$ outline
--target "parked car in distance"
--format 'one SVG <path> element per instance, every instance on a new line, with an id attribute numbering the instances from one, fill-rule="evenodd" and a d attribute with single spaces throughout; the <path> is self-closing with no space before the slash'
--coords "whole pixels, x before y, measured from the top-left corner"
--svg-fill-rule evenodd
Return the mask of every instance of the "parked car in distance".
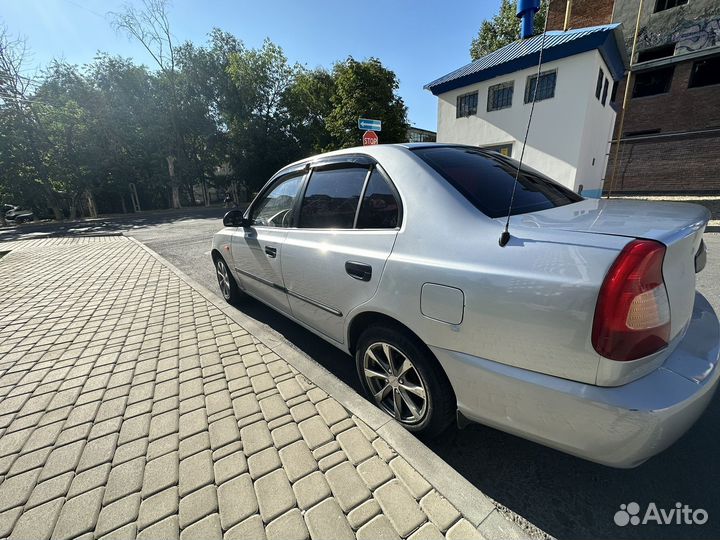
<path id="1" fill-rule="evenodd" d="M 31 211 L 22 211 L 15 214 L 14 220 L 16 224 L 28 223 L 29 222 L 34 221 L 34 213 Z"/>
<path id="2" fill-rule="evenodd" d="M 5 212 L 5 219 L 9 221 L 13 221 L 18 224 L 33 221 L 34 219 L 34 214 L 32 210 L 24 210 L 17 206 L 11 206 L 11 209 Z"/>
<path id="3" fill-rule="evenodd" d="M 223 229 L 214 236 L 211 252 L 223 298 L 236 303 L 244 291 L 352 355 L 367 398 L 411 431 L 439 434 L 456 418 L 476 421 L 611 467 L 634 467 L 668 447 L 692 426 L 711 400 L 719 378 L 720 324 L 708 301 L 695 290 L 696 275 L 706 264 L 702 236 L 710 215 L 704 207 L 689 204 L 585 199 L 528 167 L 499 154 L 468 146 L 436 144 L 404 144 L 346 149 L 291 163 L 272 177 L 244 213 L 236 209 L 225 214 Z M 498 242 L 510 212 L 510 239 L 504 247 Z M 517 189 L 511 210 L 507 207 L 517 174 Z"/>

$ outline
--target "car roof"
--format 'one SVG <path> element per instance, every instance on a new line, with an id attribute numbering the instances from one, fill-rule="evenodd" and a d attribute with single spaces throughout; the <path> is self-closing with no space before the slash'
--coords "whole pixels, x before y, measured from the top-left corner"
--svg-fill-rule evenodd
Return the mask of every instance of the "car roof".
<path id="1" fill-rule="evenodd" d="M 326 157 L 331 157 L 347 155 L 366 155 L 374 157 L 378 149 L 385 151 L 389 148 L 398 150 L 398 151 L 432 147 L 468 147 L 469 145 L 450 143 L 438 143 L 434 142 L 416 143 L 406 142 L 408 143 L 394 143 L 366 146 L 358 146 L 340 149 L 318 154 L 293 162 L 283 167 L 278 173 L 283 173 L 290 170 L 294 170 L 301 166 L 303 166 Z"/>

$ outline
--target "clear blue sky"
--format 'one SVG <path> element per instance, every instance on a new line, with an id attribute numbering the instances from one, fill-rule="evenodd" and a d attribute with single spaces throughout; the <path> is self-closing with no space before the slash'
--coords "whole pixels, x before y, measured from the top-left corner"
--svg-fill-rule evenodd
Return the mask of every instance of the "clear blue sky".
<path id="1" fill-rule="evenodd" d="M 358 59 L 374 56 L 395 71 L 400 81 L 400 94 L 408 107 L 410 122 L 418 127 L 436 130 L 436 98 L 421 88 L 424 84 L 468 62 L 470 41 L 476 34 L 482 21 L 496 13 L 501 0 L 455 0 L 448 2 L 425 0 L 367 0 L 355 2 L 324 0 L 194 0 L 174 0 L 170 12 L 173 31 L 177 40 L 204 43 L 211 28 L 218 27 L 239 37 L 248 47 L 259 47 L 266 36 L 281 46 L 290 60 L 313 68 L 319 66 L 330 67 L 333 62 L 351 55 Z M 106 13 L 121 8 L 124 0 L 0 0 L 0 24 L 4 23 L 11 34 L 25 36 L 33 54 L 32 65 L 45 66 L 52 58 L 61 58 L 76 64 L 91 62 L 97 50 L 127 56 L 152 67 L 151 60 L 141 47 L 111 30 Z"/>

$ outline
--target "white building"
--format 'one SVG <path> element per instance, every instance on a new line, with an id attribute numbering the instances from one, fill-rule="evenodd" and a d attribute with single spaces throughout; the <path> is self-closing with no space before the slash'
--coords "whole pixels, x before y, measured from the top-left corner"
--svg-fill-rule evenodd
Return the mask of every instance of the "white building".
<path id="1" fill-rule="evenodd" d="M 605 174 L 616 112 L 612 101 L 612 94 L 617 82 L 622 79 L 627 65 L 627 56 L 619 23 L 596 27 L 547 33 L 534 113 L 523 162 L 587 197 L 600 197 Z M 438 99 L 437 141 L 489 147 L 519 160 L 531 106 L 532 94 L 537 76 L 537 67 L 542 35 L 515 42 L 425 85 Z"/>

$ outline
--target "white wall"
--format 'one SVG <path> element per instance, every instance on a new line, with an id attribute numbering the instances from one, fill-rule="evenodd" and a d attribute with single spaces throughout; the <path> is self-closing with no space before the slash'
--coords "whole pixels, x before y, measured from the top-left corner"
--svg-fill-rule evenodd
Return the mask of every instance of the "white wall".
<path id="1" fill-rule="evenodd" d="M 591 51 L 542 65 L 542 71 L 557 69 L 557 80 L 554 98 L 536 102 L 524 158 L 524 162 L 574 190 L 582 183 L 585 190 L 598 190 L 604 177 L 610 131 L 614 123 L 615 113 L 607 103 L 604 108 L 594 96 L 599 66 L 609 73 L 598 51 Z M 486 146 L 513 142 L 513 158 L 519 159 L 531 106 L 523 102 L 527 77 L 537 73 L 537 67 L 523 70 L 438 95 L 438 141 Z M 488 87 L 505 82 L 514 81 L 513 106 L 497 111 L 487 111 Z M 479 90 L 477 115 L 456 119 L 456 98 L 460 95 Z M 590 165 L 594 157 L 596 165 Z"/>
<path id="2" fill-rule="evenodd" d="M 583 183 L 583 194 L 589 196 L 600 197 L 606 172 L 616 114 L 610 103 L 613 82 L 598 53 L 599 64 L 595 68 L 595 77 L 597 82 L 598 69 L 602 67 L 609 84 L 606 105 L 602 105 L 601 101 L 595 98 L 595 88 L 593 84 L 593 93 L 588 101 L 583 128 L 582 141 L 577 163 L 576 187 Z"/>

